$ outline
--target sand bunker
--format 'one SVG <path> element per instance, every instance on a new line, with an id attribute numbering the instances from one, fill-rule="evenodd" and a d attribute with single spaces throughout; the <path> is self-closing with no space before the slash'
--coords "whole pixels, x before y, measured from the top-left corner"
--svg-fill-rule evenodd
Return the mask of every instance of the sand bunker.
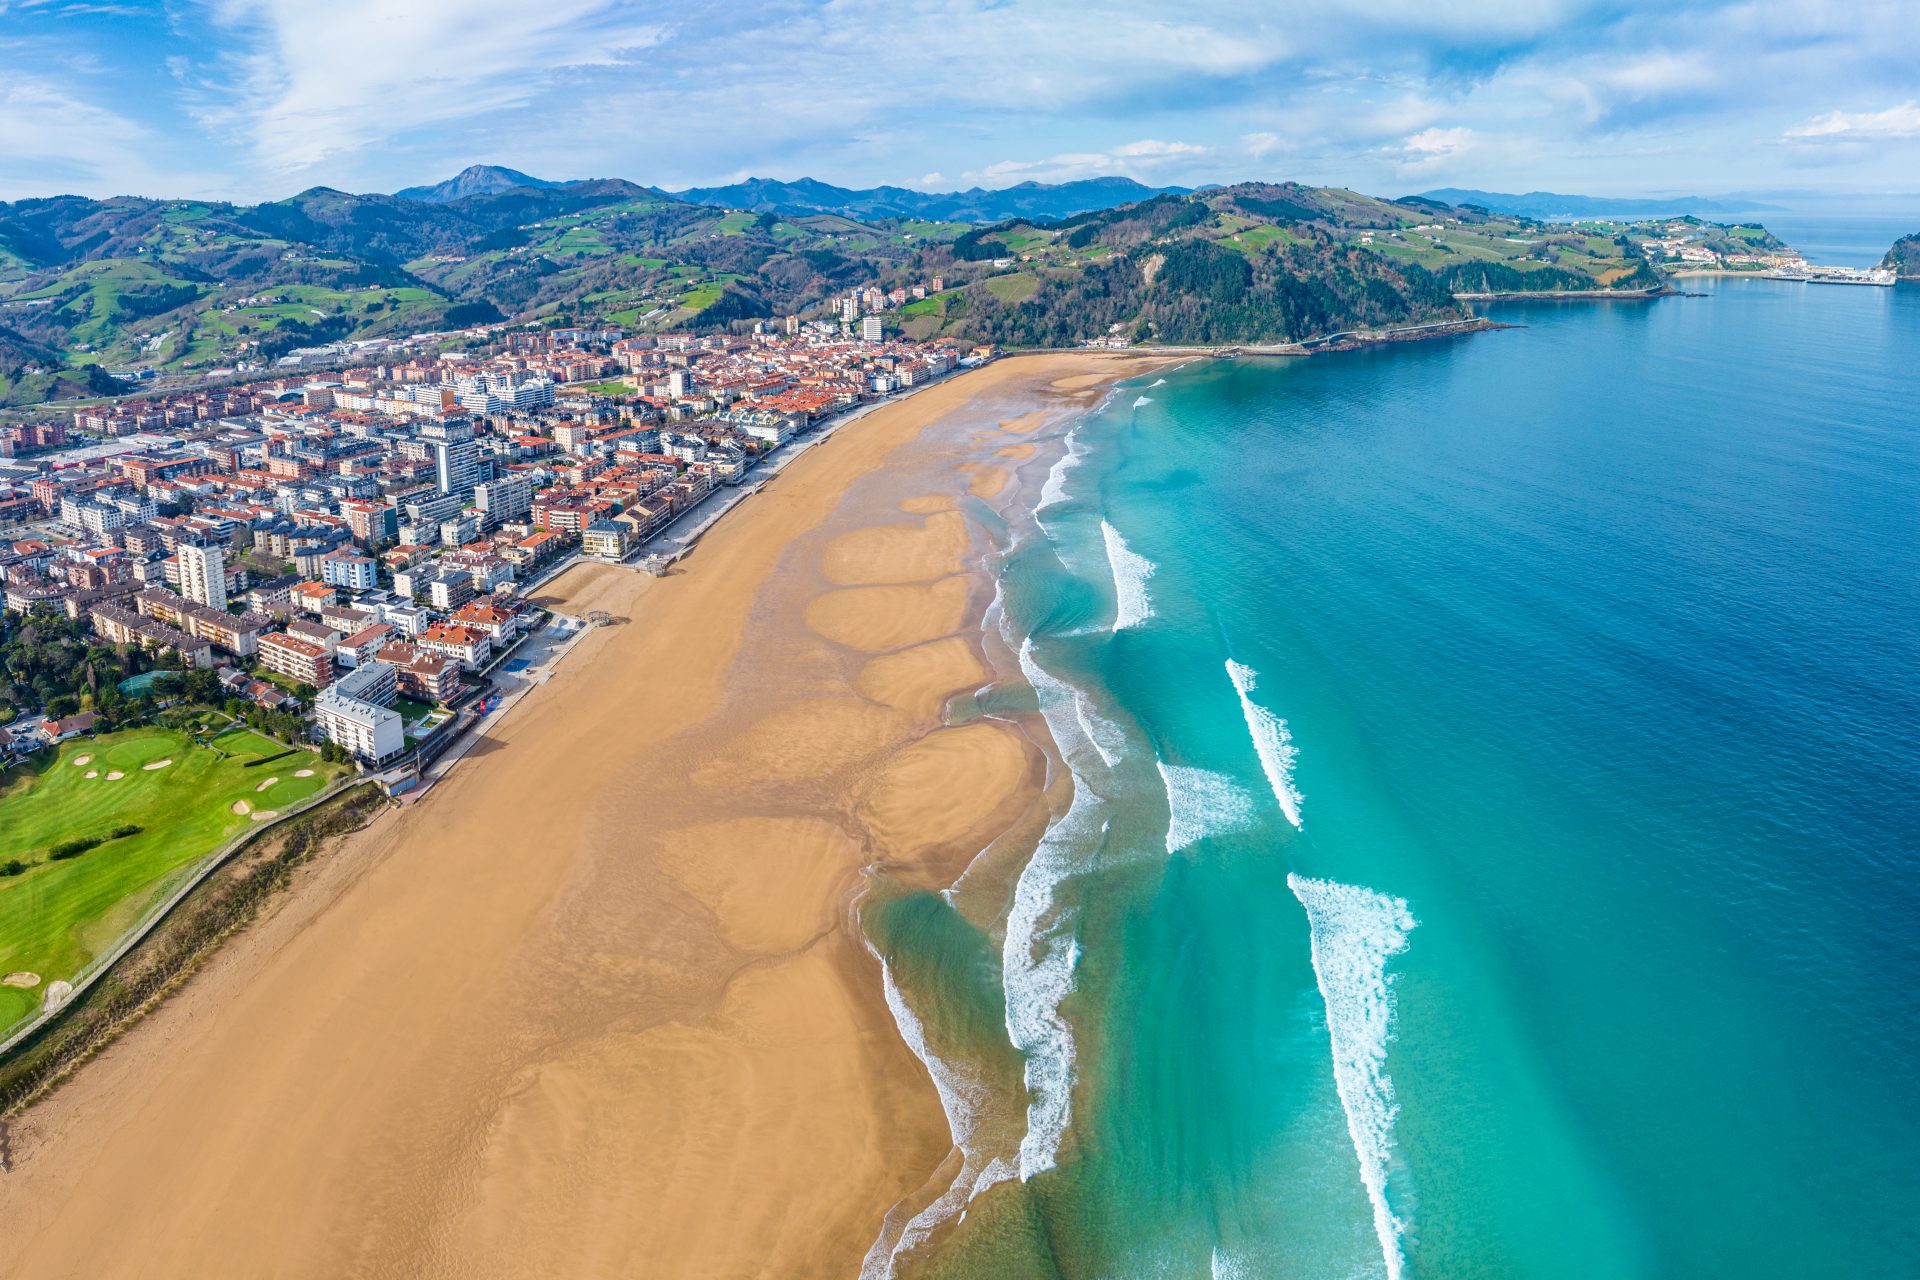
<path id="1" fill-rule="evenodd" d="M 256 811 L 251 816 L 252 821 L 257 822 L 264 822 L 272 820 L 280 816 L 279 811 L 270 810 Z"/>
<path id="2" fill-rule="evenodd" d="M 151 771 L 162 769 L 170 766 L 174 761 L 170 758 L 165 758 L 160 760 L 148 763 L 142 766 L 142 770 Z"/>
<path id="3" fill-rule="evenodd" d="M 235 800 L 230 807 L 231 812 L 240 816 L 245 816 L 251 812 L 251 805 L 246 800 Z"/>
<path id="4" fill-rule="evenodd" d="M 87 779 L 95 779 L 100 776 L 98 771 L 94 770 L 90 770 L 83 776 Z"/>
<path id="5" fill-rule="evenodd" d="M 81 754 L 74 759 L 72 763 L 77 767 L 84 766 L 92 762 L 93 757 L 91 754 Z"/>
<path id="6" fill-rule="evenodd" d="M 305 778 L 314 776 L 315 770 L 308 768 L 304 768 L 295 771 L 293 776 L 297 778 Z"/>
<path id="7" fill-rule="evenodd" d="M 110 771 L 105 774 L 105 780 L 119 780 L 125 776 L 123 772 L 119 771 Z"/>
<path id="8" fill-rule="evenodd" d="M 255 789 L 257 793 L 263 792 L 278 783 L 281 780 L 277 776 L 270 777 L 258 784 Z"/>
<path id="9" fill-rule="evenodd" d="M 5 975 L 4 978 L 0 978 L 0 984 L 18 988 L 32 988 L 40 983 L 40 975 L 31 972 L 17 971 Z"/>

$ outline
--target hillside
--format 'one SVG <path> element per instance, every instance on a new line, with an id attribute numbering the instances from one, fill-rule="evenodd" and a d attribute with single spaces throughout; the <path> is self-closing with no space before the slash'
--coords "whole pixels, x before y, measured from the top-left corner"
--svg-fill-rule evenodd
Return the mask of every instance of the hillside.
<path id="1" fill-rule="evenodd" d="M 866 223 L 835 213 L 721 209 L 613 178 L 499 190 L 435 201 L 316 188 L 266 205 L 65 197 L 0 204 L 0 406 L 117 388 L 105 371 L 141 370 L 190 380 L 216 370 L 263 371 L 288 351 L 337 341 L 458 329 L 499 319 L 601 321 L 631 329 L 714 328 L 796 313 L 824 319 L 849 289 L 906 290 L 912 300 L 887 320 L 910 335 L 1051 346 L 1112 337 L 1217 344 L 1293 341 L 1357 327 L 1383 327 L 1461 317 L 1453 293 L 1644 289 L 1662 282 L 1644 247 L 1661 236 L 1736 249 L 1779 244 L 1761 228 L 1672 219 L 1658 224 L 1548 223 L 1415 197 L 1394 201 L 1296 184 L 1239 184 L 1054 215 L 1024 214 L 989 223 L 890 216 Z M 1050 206 L 1076 184 L 990 194 Z M 840 189 L 812 184 L 808 201 L 831 203 Z"/>
<path id="2" fill-rule="evenodd" d="M 1045 223 L 1014 221 L 965 233 L 950 244 L 958 275 L 978 263 L 991 269 L 902 310 L 902 329 L 914 336 L 950 335 L 1017 344 L 1059 345 L 1109 335 L 1172 343 L 1235 344 L 1294 342 L 1356 328 L 1382 328 L 1465 318 L 1454 292 L 1643 289 L 1661 281 L 1634 244 L 1420 201 L 1384 201 L 1341 189 L 1243 183 Z"/>
<path id="3" fill-rule="evenodd" d="M 1903 279 L 1920 280 L 1920 231 L 1895 241 L 1879 265 L 1884 268 L 1893 270 Z"/>

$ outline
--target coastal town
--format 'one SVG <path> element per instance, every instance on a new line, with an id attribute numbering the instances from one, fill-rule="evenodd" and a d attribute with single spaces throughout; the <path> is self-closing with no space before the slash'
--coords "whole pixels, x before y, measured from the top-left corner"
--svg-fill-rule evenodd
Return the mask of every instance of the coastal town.
<path id="1" fill-rule="evenodd" d="M 208 671 L 224 700 L 268 713 L 302 745 L 322 744 L 398 790 L 486 704 L 492 673 L 549 620 L 528 592 L 578 557 L 660 568 L 657 540 L 690 513 L 742 496 L 768 457 L 855 409 L 991 358 L 992 351 L 953 341 L 919 343 L 888 335 L 882 313 L 904 300 L 867 289 L 837 302 L 834 319 L 756 323 L 748 334 L 630 334 L 618 328 L 492 326 L 430 337 L 439 351 L 406 355 L 422 341 L 297 353 L 267 379 L 110 401 L 0 431 L 0 573 L 15 628 L 36 618 L 61 620 L 117 654 L 123 681 L 44 689 L 0 728 L 0 760 L 22 759 L 48 745 L 151 715 L 154 673 Z"/>

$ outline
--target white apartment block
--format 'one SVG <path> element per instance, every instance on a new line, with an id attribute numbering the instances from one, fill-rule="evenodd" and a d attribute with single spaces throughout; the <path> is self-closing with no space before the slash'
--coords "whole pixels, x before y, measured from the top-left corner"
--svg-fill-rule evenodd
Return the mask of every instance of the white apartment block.
<path id="1" fill-rule="evenodd" d="M 189 599 L 215 609 L 225 609 L 227 605 L 227 579 L 224 560 L 224 549 L 219 545 L 200 545 L 182 542 L 177 549 L 181 593 Z"/>

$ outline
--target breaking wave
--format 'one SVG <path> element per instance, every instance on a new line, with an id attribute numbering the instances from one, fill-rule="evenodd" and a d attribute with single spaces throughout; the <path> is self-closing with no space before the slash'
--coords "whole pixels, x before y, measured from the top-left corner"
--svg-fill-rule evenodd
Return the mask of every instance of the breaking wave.
<path id="1" fill-rule="evenodd" d="M 868 942 L 868 949 L 881 964 L 885 999 L 905 1043 L 926 1068 L 940 1098 L 954 1146 L 963 1153 L 963 1165 L 944 1194 L 903 1225 L 898 1222 L 898 1211 L 890 1213 L 861 1266 L 860 1280 L 891 1280 L 901 1254 L 912 1250 L 940 1224 L 964 1206 L 980 1188 L 984 1170 L 973 1140 L 984 1099 L 980 1084 L 931 1051 L 922 1022 L 907 1003 L 884 956 Z"/>
<path id="2" fill-rule="evenodd" d="M 1076 1051 L 1072 1030 L 1060 1012 L 1061 1004 L 1074 989 L 1078 950 L 1064 913 L 1055 900 L 1055 888 L 1077 867 L 1079 853 L 1096 841 L 1105 825 L 1099 820 L 1100 800 L 1075 770 L 1072 801 L 1066 814 L 1049 827 L 1017 879 L 1001 952 L 1008 1037 L 1024 1057 L 1024 1076 L 1028 1098 L 1027 1128 L 1019 1150 L 1019 1177 L 1024 1181 L 1054 1166 L 1060 1143 L 1069 1123 Z M 1033 658 L 1031 638 L 1024 640 L 1018 657 L 1022 671 L 1039 698 L 1040 710 L 1058 747 L 1069 764 L 1085 752 L 1067 703 L 1078 692 L 1043 670 Z"/>
<path id="3" fill-rule="evenodd" d="M 1145 395 L 1139 395 L 1133 403 L 1133 408 L 1137 409 L 1146 405 L 1152 403 L 1152 399 Z"/>
<path id="4" fill-rule="evenodd" d="M 1251 797 L 1238 783 L 1226 775 L 1202 769 L 1157 762 L 1168 796 L 1170 819 L 1166 839 L 1167 853 L 1174 854 L 1206 838 L 1245 830 L 1253 824 L 1255 811 Z"/>
<path id="5" fill-rule="evenodd" d="M 1167 381 L 1164 377 L 1156 379 L 1153 383 L 1149 384 L 1149 389 L 1165 385 Z"/>
<path id="6" fill-rule="evenodd" d="M 1259 674 L 1244 664 L 1228 658 L 1224 666 L 1237 692 L 1247 726 L 1264 773 L 1283 813 L 1297 830 L 1302 826 L 1301 814 L 1303 799 L 1293 782 L 1293 771 L 1297 753 L 1285 721 L 1266 708 L 1254 702 L 1251 696 Z"/>
<path id="7" fill-rule="evenodd" d="M 1053 465 L 1043 485 L 1036 510 L 1060 504 L 1067 500 L 1065 485 L 1067 475 L 1086 456 L 1086 450 L 1079 441 L 1079 434 L 1077 430 L 1066 436 L 1066 449 Z"/>
<path id="8" fill-rule="evenodd" d="M 1393 1212 L 1387 1194 L 1398 1106 L 1384 1062 L 1393 1033 L 1396 976 L 1387 972 L 1388 961 L 1408 949 L 1408 934 L 1417 924 L 1404 900 L 1361 887 L 1288 874 L 1289 887 L 1305 908 L 1309 921 L 1312 965 L 1325 1008 L 1331 1043 L 1335 1082 L 1369 1201 L 1388 1280 L 1402 1280 L 1406 1263 L 1403 1240 L 1407 1224 Z"/>
<path id="9" fill-rule="evenodd" d="M 1154 616 L 1147 584 L 1156 569 L 1153 563 L 1132 550 L 1118 532 L 1103 519 L 1101 527 L 1113 580 L 1116 599 L 1116 614 L 1111 630 L 1117 632 L 1133 627 Z"/>

